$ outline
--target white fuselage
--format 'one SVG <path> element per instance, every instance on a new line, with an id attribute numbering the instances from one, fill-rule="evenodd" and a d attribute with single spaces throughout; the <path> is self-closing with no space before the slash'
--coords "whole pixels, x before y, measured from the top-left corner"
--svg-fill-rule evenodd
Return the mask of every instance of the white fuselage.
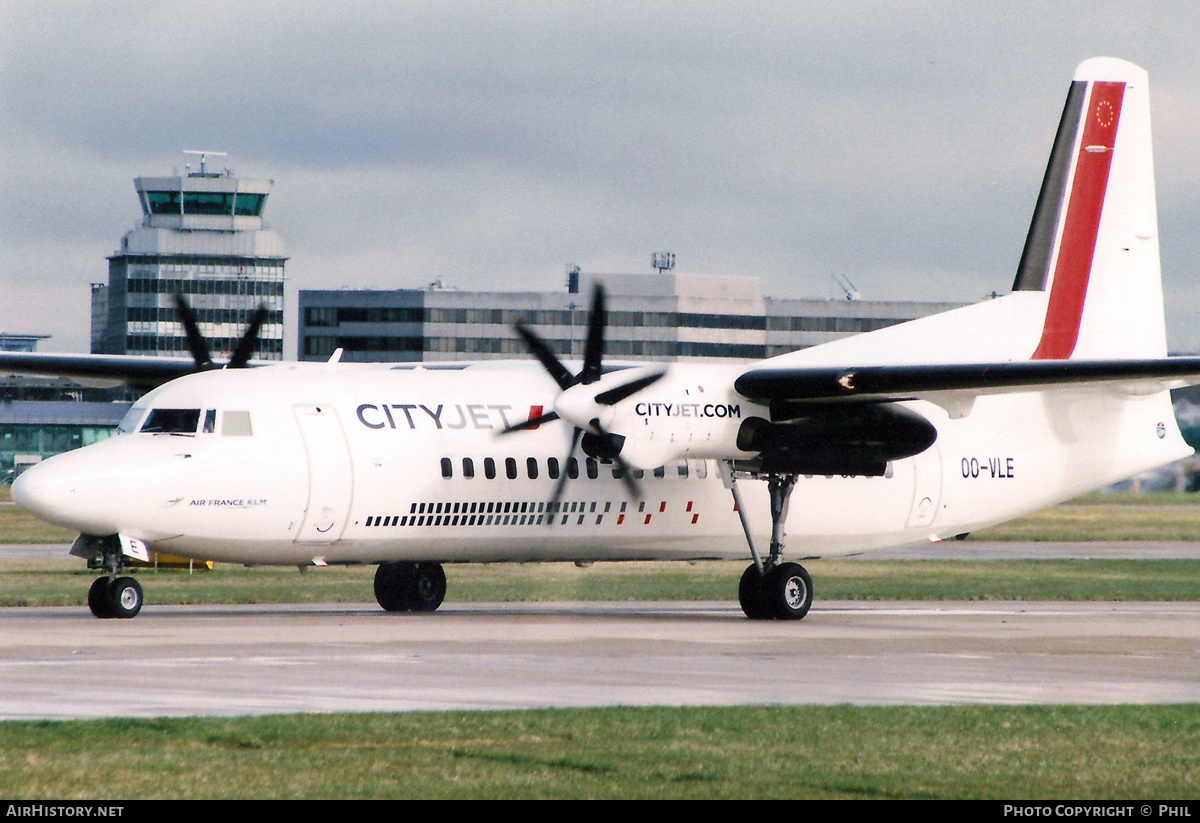
<path id="1" fill-rule="evenodd" d="M 565 467 L 572 427 L 561 420 L 502 436 L 500 430 L 552 409 L 558 389 L 537 364 L 479 363 L 441 368 L 343 364 L 297 364 L 196 374 L 167 384 L 139 401 L 124 426 L 138 429 L 154 409 L 197 410 L 195 431 L 181 433 L 132 432 L 54 458 L 24 474 L 14 494 L 18 502 L 44 519 L 97 536 L 120 533 L 168 554 L 249 564 L 374 563 L 401 560 L 510 561 L 746 558 L 750 555 L 720 461 L 739 456 L 730 446 L 744 418 L 767 412 L 726 389 L 741 367 L 676 365 L 662 382 L 621 404 L 613 424 L 637 453 L 651 445 L 669 459 L 637 480 L 644 499 L 632 500 L 612 465 L 589 460 L 577 449 L 578 476 L 568 481 L 552 528 L 546 506 Z M 1179 438 L 1166 392 L 1134 398 L 1115 390 L 1076 392 L 983 395 L 958 417 L 927 401 L 908 404 L 938 427 L 938 442 L 917 457 L 893 461 L 884 477 L 800 476 L 786 525 L 788 557 L 830 555 L 957 535 L 1025 513 L 1190 453 Z M 737 482 L 759 546 L 765 548 L 771 530 L 765 483 L 743 476 Z"/>

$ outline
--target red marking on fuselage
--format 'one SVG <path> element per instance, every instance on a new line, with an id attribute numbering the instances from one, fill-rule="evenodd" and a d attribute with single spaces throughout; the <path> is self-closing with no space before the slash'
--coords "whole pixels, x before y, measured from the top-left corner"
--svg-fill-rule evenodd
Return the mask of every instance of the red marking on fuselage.
<path id="1" fill-rule="evenodd" d="M 542 405 L 531 405 L 528 420 L 532 420 L 543 415 L 544 408 Z M 530 427 L 530 430 L 535 430 L 541 427 L 539 425 Z"/>
<path id="2" fill-rule="evenodd" d="M 1086 113 L 1086 117 L 1076 158 L 1075 173 L 1068 201 L 1042 337 L 1031 359 L 1036 360 L 1068 359 L 1076 347 L 1109 177 L 1116 134 L 1126 84 L 1114 82 L 1094 82 Z"/>

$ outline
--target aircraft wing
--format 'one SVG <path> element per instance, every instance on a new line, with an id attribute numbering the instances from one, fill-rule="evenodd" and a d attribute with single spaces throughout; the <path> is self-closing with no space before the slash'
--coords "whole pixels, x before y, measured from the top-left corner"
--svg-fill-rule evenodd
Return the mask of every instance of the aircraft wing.
<path id="1" fill-rule="evenodd" d="M 190 358 L 164 358 L 128 355 L 92 355 L 16 352 L 0 352 L 0 374 L 13 374 L 69 378 L 83 382 L 100 382 L 110 384 L 128 383 L 143 387 L 152 387 L 196 371 L 196 362 Z"/>
<path id="2" fill-rule="evenodd" d="M 747 398 L 761 402 L 803 403 L 848 401 L 881 402 L 918 399 L 956 394 L 972 396 L 1053 388 L 1105 384 L 1142 384 L 1144 390 L 1163 390 L 1200 382 L 1200 357 L 1174 357 L 1154 359 L 1105 361 L 1050 360 L 965 364 L 846 366 L 824 366 L 751 369 L 735 379 L 735 390 Z"/>

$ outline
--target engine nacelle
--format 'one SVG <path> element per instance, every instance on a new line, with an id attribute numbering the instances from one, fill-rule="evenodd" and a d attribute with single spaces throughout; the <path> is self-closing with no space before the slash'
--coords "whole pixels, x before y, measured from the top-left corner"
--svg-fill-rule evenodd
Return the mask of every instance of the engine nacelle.
<path id="1" fill-rule="evenodd" d="M 741 425 L 737 444 L 740 449 L 759 453 L 755 468 L 765 473 L 879 476 L 885 474 L 888 462 L 913 456 L 927 450 L 937 439 L 937 428 L 923 416 L 895 403 L 865 403 L 858 406 L 814 407 L 794 419 L 773 422 L 762 418 L 749 418 Z"/>

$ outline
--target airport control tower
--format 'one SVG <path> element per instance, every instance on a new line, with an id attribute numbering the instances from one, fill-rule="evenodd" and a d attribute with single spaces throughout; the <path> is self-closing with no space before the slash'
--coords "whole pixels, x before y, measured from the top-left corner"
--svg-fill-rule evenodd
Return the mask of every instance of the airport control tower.
<path id="1" fill-rule="evenodd" d="M 184 176 L 135 178 L 135 184 L 143 214 L 141 225 L 123 236 L 119 251 L 109 258 L 109 284 L 92 285 L 92 353 L 185 356 L 189 353 L 182 324 L 178 320 L 174 294 L 182 293 L 193 308 L 213 356 L 230 353 L 258 306 L 265 303 L 269 311 L 259 337 L 257 359 L 281 360 L 283 350 L 284 272 L 286 259 L 280 237 L 264 225 L 262 215 L 273 181 L 235 178 L 228 168 L 215 172 L 209 170 L 209 160 L 223 152 L 185 152 L 199 156 L 199 172 L 189 169 Z"/>

